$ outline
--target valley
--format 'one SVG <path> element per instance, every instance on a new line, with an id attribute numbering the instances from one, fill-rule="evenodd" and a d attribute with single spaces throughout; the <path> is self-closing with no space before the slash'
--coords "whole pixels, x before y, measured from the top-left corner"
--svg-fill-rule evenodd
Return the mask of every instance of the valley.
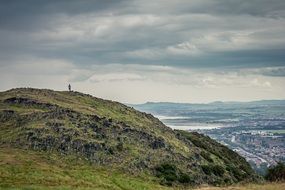
<path id="1" fill-rule="evenodd" d="M 264 175 L 267 167 L 274 165 L 279 161 L 285 161 L 285 101 L 279 100 L 281 101 L 265 101 L 249 102 L 245 103 L 241 102 L 216 102 L 208 104 L 196 104 L 162 103 L 148 103 L 140 105 L 134 105 L 134 107 L 142 111 L 156 115 L 163 122 L 168 126 L 175 129 L 180 129 L 190 131 L 196 131 L 207 135 L 234 150 L 247 159 L 251 165 L 259 174 Z"/>

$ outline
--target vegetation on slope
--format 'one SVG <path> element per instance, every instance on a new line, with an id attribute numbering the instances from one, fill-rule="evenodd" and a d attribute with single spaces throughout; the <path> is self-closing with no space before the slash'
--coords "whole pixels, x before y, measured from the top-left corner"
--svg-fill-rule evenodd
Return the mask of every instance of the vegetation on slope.
<path id="1" fill-rule="evenodd" d="M 223 176 L 227 171 L 231 176 L 231 178 L 236 180 L 236 182 L 243 179 L 252 180 L 252 172 L 251 174 L 252 169 L 243 157 L 241 157 L 235 152 L 229 149 L 225 146 L 208 137 L 201 134 L 195 132 L 191 133 L 183 131 L 178 132 L 189 140 L 195 145 L 203 150 L 201 155 L 209 162 L 202 166 L 202 168 L 205 173 L 209 175 L 213 174 L 217 176 Z M 218 158 L 219 162 L 214 162 Z"/>
<path id="2" fill-rule="evenodd" d="M 270 167 L 267 172 L 265 176 L 265 179 L 269 181 L 285 181 L 285 167 L 284 163 L 279 162 L 278 164 L 277 162 L 277 165 Z"/>
<path id="3" fill-rule="evenodd" d="M 206 183 L 216 185 L 230 184 L 242 181 L 255 181 L 257 177 L 246 161 L 234 152 L 205 136 L 193 133 L 172 130 L 164 125 L 150 114 L 143 113 L 119 103 L 100 99 L 84 94 L 76 92 L 64 92 L 26 88 L 19 88 L 0 93 L 0 144 L 5 147 L 11 147 L 21 149 L 43 151 L 47 153 L 57 153 L 63 157 L 72 155 L 86 159 L 95 167 L 111 168 L 129 174 L 138 176 L 142 175 L 159 177 L 161 184 L 172 185 L 197 185 Z"/>
<path id="4" fill-rule="evenodd" d="M 38 151 L 26 150 L 2 146 L 0 148 L 0 190 L 51 190 L 66 190 L 70 189 L 85 190 L 89 190 L 93 189 L 100 190 L 158 190 L 187 189 L 191 189 L 193 188 L 179 187 L 167 187 L 158 184 L 158 180 L 148 175 L 132 176 L 127 174 L 122 171 L 115 169 L 96 166 L 83 158 L 74 155 L 62 156 L 57 153 L 47 153 L 43 151 Z M 234 190 L 281 190 L 285 185 L 284 183 L 268 183 L 264 184 L 247 184 L 216 188 L 214 187 L 194 188 L 198 190 L 225 190 L 229 189 Z"/>
<path id="5" fill-rule="evenodd" d="M 50 153 L 18 149 L 2 146 L 0 149 L 0 189 L 44 189 L 102 189 L 119 190 L 123 189 L 127 190 L 168 189 L 165 187 L 161 186 L 152 178 L 148 176 L 133 177 L 115 169 L 95 166 L 91 163 L 83 158 L 79 158 L 73 155 L 65 156 L 63 157 L 56 153 Z"/>

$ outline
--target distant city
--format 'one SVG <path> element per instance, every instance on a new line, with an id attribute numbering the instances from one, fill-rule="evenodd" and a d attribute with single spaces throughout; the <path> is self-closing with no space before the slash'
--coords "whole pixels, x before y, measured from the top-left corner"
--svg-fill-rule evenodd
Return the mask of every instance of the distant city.
<path id="1" fill-rule="evenodd" d="M 209 136 L 212 138 L 229 147 L 244 157 L 259 174 L 264 174 L 268 166 L 274 165 L 280 161 L 285 161 L 285 100 L 268 100 L 266 101 L 259 101 L 243 103 L 237 102 L 216 102 L 208 104 L 192 104 L 170 103 L 149 103 L 132 106 L 141 111 L 151 113 L 157 117 L 168 126 L 172 128 L 199 132 Z"/>

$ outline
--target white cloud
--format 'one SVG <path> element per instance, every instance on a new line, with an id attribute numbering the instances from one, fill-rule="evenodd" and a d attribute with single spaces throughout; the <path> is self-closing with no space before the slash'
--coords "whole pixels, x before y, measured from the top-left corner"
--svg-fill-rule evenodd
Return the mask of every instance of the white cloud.
<path id="1" fill-rule="evenodd" d="M 259 87 L 263 87 L 268 88 L 266 87 L 271 87 L 271 83 L 268 81 L 260 81 L 259 79 L 255 78 L 252 80 L 251 80 L 249 84 L 251 84 L 248 86 Z"/>
<path id="2" fill-rule="evenodd" d="M 10 87 L 29 86 L 43 88 L 51 88 L 59 90 L 65 90 L 68 83 L 72 84 L 73 89 L 105 98 L 123 102 L 136 103 L 140 103 L 148 101 L 163 101 L 186 102 L 208 102 L 218 100 L 247 100 L 284 98 L 285 91 L 283 85 L 285 82 L 285 77 L 276 77 L 266 76 L 253 70 L 232 70 L 225 72 L 201 69 L 194 69 L 165 66 L 147 65 L 149 66 L 139 64 L 135 65 L 109 64 L 111 65 L 95 65 L 83 68 L 63 60 L 46 60 L 33 58 L 29 60 L 18 62 L 13 65 L 7 66 L 1 71 L 0 80 L 5 82 L 0 85 L 0 89 L 6 89 Z M 11 68 L 15 73 L 8 72 Z"/>
<path id="3" fill-rule="evenodd" d="M 108 82 L 117 81 L 115 82 L 122 81 L 128 81 L 143 80 L 144 78 L 138 74 L 128 73 L 108 73 L 104 74 L 95 74 L 91 76 L 88 80 L 89 81 L 92 83 L 97 82 Z"/>
<path id="4" fill-rule="evenodd" d="M 171 46 L 167 47 L 167 51 L 171 54 L 176 55 L 197 55 L 201 53 L 201 51 L 196 47 L 197 46 L 189 42 L 182 42 L 184 43 L 180 43 L 174 46 Z"/>
<path id="5" fill-rule="evenodd" d="M 148 59 L 152 60 L 159 59 L 166 56 L 165 52 L 161 49 L 157 48 L 152 48 L 154 49 L 143 49 L 130 51 L 126 52 L 124 56 L 133 58 L 137 58 Z"/>

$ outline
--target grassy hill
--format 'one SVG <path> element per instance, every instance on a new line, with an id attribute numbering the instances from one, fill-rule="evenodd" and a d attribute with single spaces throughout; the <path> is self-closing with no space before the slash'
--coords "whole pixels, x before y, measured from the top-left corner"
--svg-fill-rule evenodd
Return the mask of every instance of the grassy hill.
<path id="1" fill-rule="evenodd" d="M 52 189 L 61 190 L 71 189 L 84 190 L 89 190 L 93 189 L 100 190 L 119 190 L 123 189 L 128 190 L 162 190 L 185 189 L 194 189 L 190 187 L 180 186 L 170 187 L 159 185 L 159 179 L 148 175 L 132 176 L 121 171 L 115 169 L 96 166 L 83 158 L 84 157 L 78 158 L 77 156 L 71 155 L 62 157 L 61 155 L 54 153 L 45 154 L 47 152 L 39 151 L 26 150 L 4 146 L 1 146 L 0 157 L 0 190 L 7 190 L 26 189 L 33 190 L 48 190 Z M 253 184 L 235 185 L 227 187 L 200 187 L 193 188 L 199 190 L 224 190 L 228 189 L 233 190 L 282 190 L 285 185 L 284 183 L 269 183 L 267 184 Z"/>
<path id="2" fill-rule="evenodd" d="M 205 184 L 216 185 L 226 185 L 241 182 L 247 182 L 258 181 L 258 177 L 243 158 L 231 150 L 211 139 L 199 134 L 180 131 L 174 131 L 149 114 L 143 113 L 119 103 L 96 98 L 82 93 L 25 88 L 19 88 L 6 91 L 0 93 L 0 186 L 9 188 L 14 187 L 32 187 L 36 189 L 45 187 L 70 188 L 122 189 L 167 189 L 171 187 L 181 187 Z"/>

